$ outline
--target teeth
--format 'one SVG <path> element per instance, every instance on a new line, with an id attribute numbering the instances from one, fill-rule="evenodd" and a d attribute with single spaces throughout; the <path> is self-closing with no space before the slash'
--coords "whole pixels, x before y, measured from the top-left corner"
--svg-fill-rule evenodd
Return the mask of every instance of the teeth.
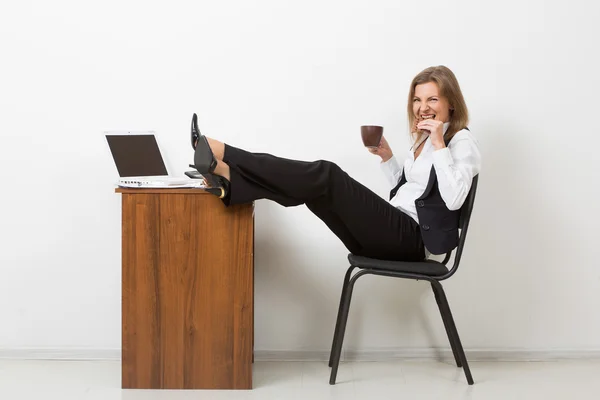
<path id="1" fill-rule="evenodd" d="M 435 118 L 435 115 L 422 115 L 421 118 L 424 119 L 431 119 Z"/>

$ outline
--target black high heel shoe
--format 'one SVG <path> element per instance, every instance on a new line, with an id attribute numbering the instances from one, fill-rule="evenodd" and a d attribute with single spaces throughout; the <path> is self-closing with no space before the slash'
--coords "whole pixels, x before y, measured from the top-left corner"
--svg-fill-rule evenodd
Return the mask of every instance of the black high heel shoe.
<path id="1" fill-rule="evenodd" d="M 191 143 L 195 151 L 194 156 L 194 163 L 193 167 L 201 174 L 212 173 L 217 166 L 217 162 L 214 156 L 206 138 L 200 132 L 197 121 L 197 116 L 194 112 L 191 125 Z"/>
<path id="2" fill-rule="evenodd" d="M 191 127 L 191 144 L 195 151 L 194 156 L 194 164 L 188 165 L 197 170 L 202 176 L 209 186 L 205 190 L 210 193 L 216 195 L 221 199 L 228 195 L 230 185 L 228 180 L 220 176 L 213 174 L 214 170 L 217 166 L 217 162 L 214 156 L 206 138 L 200 132 L 197 121 L 197 116 L 194 112 Z M 196 174 L 186 174 L 192 176 L 197 179 Z"/>
<path id="3" fill-rule="evenodd" d="M 198 129 L 197 115 L 195 112 L 193 115 L 191 126 L 191 144 L 193 149 L 195 150 L 196 148 L 196 144 L 201 135 L 199 128 Z"/>
<path id="4" fill-rule="evenodd" d="M 220 176 L 211 174 L 202 174 L 205 180 L 209 187 L 205 188 L 206 191 L 217 196 L 221 199 L 225 198 L 229 192 L 230 184 L 228 180 Z"/>

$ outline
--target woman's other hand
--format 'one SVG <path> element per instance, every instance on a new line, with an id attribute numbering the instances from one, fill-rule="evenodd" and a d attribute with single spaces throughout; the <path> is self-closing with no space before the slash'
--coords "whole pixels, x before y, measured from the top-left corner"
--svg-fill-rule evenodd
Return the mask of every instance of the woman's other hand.
<path id="1" fill-rule="evenodd" d="M 373 154 L 380 156 L 382 160 L 382 162 L 385 162 L 389 160 L 393 155 L 392 151 L 387 141 L 384 136 L 382 136 L 378 147 L 375 148 L 371 147 L 367 147 L 368 151 Z"/>

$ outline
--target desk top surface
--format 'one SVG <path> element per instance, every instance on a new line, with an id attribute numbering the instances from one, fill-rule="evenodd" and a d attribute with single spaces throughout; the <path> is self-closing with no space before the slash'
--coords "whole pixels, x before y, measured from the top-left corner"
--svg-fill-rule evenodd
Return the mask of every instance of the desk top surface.
<path id="1" fill-rule="evenodd" d="M 115 190 L 116 193 L 137 194 L 153 194 L 151 193 L 160 194 L 210 194 L 203 189 L 195 188 L 127 188 L 117 187 Z"/>

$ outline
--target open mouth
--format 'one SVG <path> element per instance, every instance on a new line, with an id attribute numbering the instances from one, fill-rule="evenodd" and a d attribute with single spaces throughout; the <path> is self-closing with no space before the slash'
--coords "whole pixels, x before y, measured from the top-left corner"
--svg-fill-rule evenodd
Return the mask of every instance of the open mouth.
<path id="1" fill-rule="evenodd" d="M 428 119 L 435 119 L 436 115 L 434 114 L 428 114 L 426 115 L 421 115 L 421 117 L 419 117 L 423 120 Z"/>

